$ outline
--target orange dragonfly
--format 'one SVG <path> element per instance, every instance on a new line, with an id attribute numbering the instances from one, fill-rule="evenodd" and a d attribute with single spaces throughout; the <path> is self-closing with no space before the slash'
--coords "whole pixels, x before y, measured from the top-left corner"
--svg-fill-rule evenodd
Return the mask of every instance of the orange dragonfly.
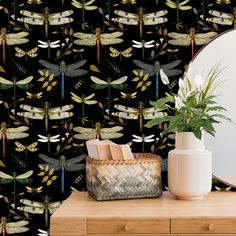
<path id="1" fill-rule="evenodd" d="M 217 35 L 217 33 L 212 31 L 211 32 L 203 33 L 197 33 L 196 35 L 196 31 L 194 28 L 190 28 L 189 33 L 190 34 L 186 34 L 173 32 L 168 33 L 167 35 L 173 39 L 168 40 L 168 43 L 173 45 L 182 46 L 189 46 L 191 43 L 192 51 L 192 58 L 193 58 L 195 54 L 195 50 L 194 49 L 195 45 L 202 45 L 207 44 L 211 39 Z"/>
<path id="2" fill-rule="evenodd" d="M 100 45 L 106 45 L 117 44 L 123 42 L 123 40 L 124 39 L 118 38 L 124 34 L 121 32 L 105 33 L 102 34 L 100 28 L 96 28 L 95 30 L 95 34 L 90 34 L 79 32 L 74 33 L 73 35 L 78 38 L 80 38 L 74 41 L 75 44 L 87 46 L 93 46 L 97 45 L 97 60 L 99 64 L 100 62 Z"/>
<path id="3" fill-rule="evenodd" d="M 7 156 L 6 155 L 6 139 L 18 139 L 27 137 L 29 134 L 24 132 L 29 129 L 28 128 L 27 126 L 22 126 L 14 128 L 7 128 L 7 124 L 4 122 L 1 123 L 0 132 L 0 139 L 2 139 L 3 143 L 2 152 L 3 150 L 3 157 Z"/>
<path id="4" fill-rule="evenodd" d="M 27 35 L 30 33 L 26 32 L 12 33 L 7 33 L 7 29 L 6 28 L 2 28 L 1 30 L 0 39 L 0 45 L 4 46 L 3 47 L 2 49 L 2 53 L 3 63 L 7 62 L 6 61 L 6 45 L 10 45 L 23 44 L 28 42 L 29 40 L 23 37 L 29 36 Z"/>

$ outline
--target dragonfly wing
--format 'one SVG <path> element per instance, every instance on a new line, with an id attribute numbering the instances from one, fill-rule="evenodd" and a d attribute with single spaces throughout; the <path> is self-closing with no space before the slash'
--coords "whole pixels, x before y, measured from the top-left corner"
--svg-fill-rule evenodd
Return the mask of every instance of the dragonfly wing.
<path id="1" fill-rule="evenodd" d="M 78 37 L 76 38 L 91 40 L 95 40 L 96 38 L 95 34 L 91 34 L 79 32 L 75 32 L 74 34 L 73 32 L 73 36 Z"/>
<path id="2" fill-rule="evenodd" d="M 90 77 L 93 82 L 97 84 L 102 84 L 106 85 L 109 83 L 105 81 L 98 78 L 94 76 L 92 76 Z"/>
<path id="3" fill-rule="evenodd" d="M 144 25 L 153 25 L 160 24 L 164 23 L 168 21 L 168 18 L 162 17 L 158 18 L 146 19 L 144 19 Z"/>
<path id="4" fill-rule="evenodd" d="M 144 15 L 144 19 L 151 19 L 160 17 L 165 15 L 169 12 L 166 10 L 162 10 L 157 12 L 152 13 L 148 13 Z"/>
<path id="5" fill-rule="evenodd" d="M 209 33 L 205 33 L 197 34 L 195 38 L 195 43 L 198 45 L 203 45 L 208 43 L 213 37 L 217 35 L 217 33 L 215 32 L 207 32 Z"/>
<path id="6" fill-rule="evenodd" d="M 23 44 L 28 42 L 29 40 L 25 38 L 13 38 L 15 39 L 11 38 L 13 39 L 7 39 L 6 42 L 8 45 Z"/>
<path id="7" fill-rule="evenodd" d="M 146 73 L 151 73 L 153 70 L 153 65 L 148 64 L 138 60 L 133 60 L 133 63 L 141 68 L 142 68 L 145 73 L 148 72 Z"/>
<path id="8" fill-rule="evenodd" d="M 124 76 L 120 78 L 111 82 L 111 85 L 121 84 L 125 82 L 128 78 L 127 76 Z"/>
<path id="9" fill-rule="evenodd" d="M 16 84 L 26 84 L 30 82 L 31 80 L 32 82 L 33 76 L 30 76 L 22 80 L 17 81 Z"/>
<path id="10" fill-rule="evenodd" d="M 139 20 L 136 16 L 136 19 L 128 18 L 120 17 L 116 17 L 118 18 L 114 18 L 114 21 L 122 24 L 133 25 L 138 25 L 139 21 Z"/>
<path id="11" fill-rule="evenodd" d="M 44 15 L 39 13 L 32 12 L 25 10 L 21 10 L 20 13 L 25 16 L 29 17 L 33 18 L 31 17 L 39 19 L 44 19 Z"/>
<path id="12" fill-rule="evenodd" d="M 107 38 L 108 39 L 115 40 L 113 39 L 119 37 L 123 35 L 123 33 L 121 32 L 116 31 L 116 32 L 111 33 L 107 33 L 101 34 L 101 37 L 99 38 L 103 39 Z"/>
<path id="13" fill-rule="evenodd" d="M 73 114 L 72 112 L 58 112 L 56 113 L 50 113 L 49 115 L 50 119 L 53 119 L 51 120 L 56 119 L 61 119 L 68 118 L 74 115 Z"/>
<path id="14" fill-rule="evenodd" d="M 138 113 L 138 110 L 135 108 L 125 106 L 117 104 L 113 106 L 115 107 L 113 108 L 115 108 L 121 111 L 128 112 Z"/>
<path id="15" fill-rule="evenodd" d="M 164 73 L 169 77 L 171 77 L 179 75 L 182 73 L 182 70 L 178 69 L 174 69 L 168 70 L 163 69 Z"/>
<path id="16" fill-rule="evenodd" d="M 73 163 L 73 164 L 66 163 L 65 165 L 65 169 L 68 171 L 72 171 L 71 172 L 75 171 L 84 170 L 86 167 L 86 165 L 84 164 Z"/>
<path id="17" fill-rule="evenodd" d="M 126 112 L 113 112 L 112 115 L 117 116 L 121 118 L 128 119 L 138 119 L 138 115 L 139 117 L 138 113 Z"/>
<path id="18" fill-rule="evenodd" d="M 29 170 L 31 171 L 28 171 L 22 174 L 17 176 L 16 178 L 19 179 L 25 179 L 29 177 L 33 174 L 33 170 Z"/>
<path id="19" fill-rule="evenodd" d="M 54 18 L 58 18 L 57 19 L 69 16 L 73 14 L 73 10 L 66 10 L 66 11 L 55 13 L 49 15 L 49 20 Z"/>
<path id="20" fill-rule="evenodd" d="M 55 18 L 53 19 L 49 18 L 49 24 L 52 25 L 59 25 L 66 24 L 72 22 L 73 22 L 73 18 L 69 17 L 64 17 L 66 18 Z"/>
<path id="21" fill-rule="evenodd" d="M 113 126 L 115 127 L 107 128 L 103 128 L 101 129 L 101 133 L 113 133 L 123 130 L 123 127 L 121 126 Z"/>
<path id="22" fill-rule="evenodd" d="M 0 177 L 6 179 L 13 179 L 13 176 L 7 174 L 1 171 L 0 172 Z"/>
<path id="23" fill-rule="evenodd" d="M 6 225 L 10 227 L 22 227 L 28 224 L 29 224 L 29 222 L 25 220 L 20 220 L 22 221 L 14 222 L 8 222 Z"/>
<path id="24" fill-rule="evenodd" d="M 49 62 L 44 60 L 39 60 L 39 63 L 45 67 L 54 71 L 55 71 L 57 74 L 59 70 L 60 72 L 60 66 Z"/>
<path id="25" fill-rule="evenodd" d="M 71 4 L 75 7 L 81 9 L 83 8 L 83 5 L 79 2 L 75 0 L 72 0 Z"/>
<path id="26" fill-rule="evenodd" d="M 20 18 L 19 21 L 22 22 L 34 25 L 44 25 L 44 18 L 39 19 L 27 17 L 22 17 L 24 18 Z"/>
<path id="27" fill-rule="evenodd" d="M 134 19 L 138 19 L 138 15 L 133 13 L 126 12 L 121 10 L 115 10 L 114 13 L 122 17 Z"/>
<path id="28" fill-rule="evenodd" d="M 84 69 L 70 70 L 66 68 L 65 72 L 66 76 L 71 77 L 75 77 L 84 75 L 88 73 L 88 71 Z"/>
<path id="29" fill-rule="evenodd" d="M 27 32 L 20 32 L 18 33 L 11 33 L 7 34 L 6 38 L 9 39 L 14 39 L 18 38 L 19 39 L 27 36 L 30 34 Z"/>
<path id="30" fill-rule="evenodd" d="M 189 46 L 191 42 L 190 38 L 188 37 L 184 39 L 180 38 L 178 39 L 174 39 L 168 40 L 168 43 L 173 45 L 182 46 Z"/>
<path id="31" fill-rule="evenodd" d="M 123 134 L 118 132 L 116 133 L 101 133 L 101 139 L 110 139 L 119 138 L 123 136 Z"/>
<path id="32" fill-rule="evenodd" d="M 221 12 L 213 10 L 209 10 L 209 14 L 210 14 L 216 17 L 228 19 L 232 19 L 233 18 L 232 14 Z"/>
<path id="33" fill-rule="evenodd" d="M 102 45 L 106 45 L 117 44 L 123 42 L 123 39 L 117 38 L 111 39 L 113 38 L 107 39 L 109 38 L 101 38 L 101 43 Z"/>
<path id="34" fill-rule="evenodd" d="M 59 160 L 52 158 L 49 157 L 43 154 L 39 154 L 39 157 L 43 160 L 49 163 L 58 165 L 59 161 Z"/>
<path id="35" fill-rule="evenodd" d="M 20 202 L 24 204 L 24 205 L 38 207 L 42 207 L 43 205 L 43 203 L 35 201 L 33 201 L 26 199 L 20 199 Z"/>
<path id="36" fill-rule="evenodd" d="M 66 165 L 67 163 L 70 164 L 75 164 L 79 162 L 80 162 L 86 158 L 86 154 L 81 154 L 83 155 L 80 155 L 76 157 L 69 159 L 66 160 Z"/>
<path id="37" fill-rule="evenodd" d="M 19 126 L 21 127 L 12 128 L 8 128 L 7 130 L 7 134 L 14 133 L 14 134 L 23 132 L 29 129 L 27 126 Z"/>
<path id="38" fill-rule="evenodd" d="M 207 18 L 205 19 L 209 22 L 212 22 L 217 24 L 226 25 L 232 25 L 233 24 L 233 20 L 232 19 L 228 19 L 224 18 L 225 19 L 221 18 L 213 17 L 211 18 Z"/>
<path id="39" fill-rule="evenodd" d="M 66 65 L 66 69 L 69 70 L 74 70 L 83 66 L 87 61 L 88 60 L 81 60 L 77 62 L 69 65 Z"/>
<path id="40" fill-rule="evenodd" d="M 15 228 L 16 227 L 6 226 L 6 230 L 7 234 L 11 234 L 20 233 L 26 232 L 30 229 L 26 227 L 18 227 L 18 226 Z"/>
<path id="41" fill-rule="evenodd" d="M 92 128 L 87 128 L 81 127 L 77 126 L 79 127 L 74 127 L 73 130 L 80 133 L 90 133 L 90 134 L 95 132 L 96 131 Z"/>
<path id="42" fill-rule="evenodd" d="M 17 209 L 23 211 L 28 212 L 34 214 L 43 214 L 44 212 L 44 207 L 27 206 L 26 206 L 20 206 L 22 207 L 17 207 Z M 30 202 L 34 203 L 33 201 Z"/>
<path id="43" fill-rule="evenodd" d="M 79 45 L 90 46 L 94 46 L 96 44 L 96 40 L 94 36 L 94 39 L 91 40 L 87 39 L 80 39 L 74 40 L 74 43 Z"/>
<path id="44" fill-rule="evenodd" d="M 162 69 L 167 69 L 165 70 L 171 69 L 177 66 L 181 63 L 181 60 L 175 60 L 175 61 L 162 65 L 161 66 Z"/>
<path id="45" fill-rule="evenodd" d="M 49 111 L 49 116 L 52 111 L 52 113 L 59 112 L 64 112 L 69 110 L 73 108 L 74 106 L 71 104 L 67 104 L 69 105 L 65 105 L 60 107 L 50 108 Z"/>
<path id="46" fill-rule="evenodd" d="M 44 115 L 46 114 L 42 113 L 41 114 L 37 112 L 19 112 L 18 115 L 32 119 L 37 119 L 41 120 L 44 119 Z"/>
<path id="47" fill-rule="evenodd" d="M 9 80 L 3 79 L 5 78 L 0 77 L 0 83 L 5 84 L 13 85 L 13 82 Z"/>
<path id="48" fill-rule="evenodd" d="M 81 140 L 86 140 L 95 139 L 96 138 L 96 134 L 95 129 L 93 133 L 84 133 L 76 134 L 75 133 L 74 138 Z"/>
<path id="49" fill-rule="evenodd" d="M 158 117 L 162 117 L 166 114 L 163 112 L 151 112 L 153 113 L 147 112 L 143 112 L 143 115 L 144 119 L 148 120 L 149 119 L 153 119 Z"/>
<path id="50" fill-rule="evenodd" d="M 21 108 L 25 110 L 30 112 L 34 112 L 43 113 L 44 111 L 42 108 L 34 107 L 28 105 L 22 104 L 21 103 L 20 108 Z"/>

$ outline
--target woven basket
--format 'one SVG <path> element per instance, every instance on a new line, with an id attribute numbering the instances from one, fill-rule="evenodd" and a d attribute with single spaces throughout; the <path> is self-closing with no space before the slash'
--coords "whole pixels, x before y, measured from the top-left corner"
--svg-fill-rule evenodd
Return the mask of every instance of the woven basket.
<path id="1" fill-rule="evenodd" d="M 86 173 L 87 189 L 90 195 L 97 200 L 127 199 L 133 198 L 137 198 L 158 197 L 162 195 L 161 170 L 161 158 L 157 155 L 145 153 L 134 153 L 135 160 L 95 160 L 89 157 L 86 158 Z"/>

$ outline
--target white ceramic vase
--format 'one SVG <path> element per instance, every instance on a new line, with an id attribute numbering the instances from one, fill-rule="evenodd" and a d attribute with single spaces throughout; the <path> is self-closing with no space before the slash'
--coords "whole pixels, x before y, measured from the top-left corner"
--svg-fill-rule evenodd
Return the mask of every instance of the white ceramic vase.
<path id="1" fill-rule="evenodd" d="M 200 140 L 194 136 L 193 132 L 180 132 L 176 134 L 175 145 L 175 149 L 171 150 L 168 154 L 168 187 L 169 191 L 173 194 L 179 199 L 187 199 L 192 200 L 197 199 L 201 199 L 211 191 L 212 183 L 212 155 L 210 151 L 205 149 L 203 138 Z"/>

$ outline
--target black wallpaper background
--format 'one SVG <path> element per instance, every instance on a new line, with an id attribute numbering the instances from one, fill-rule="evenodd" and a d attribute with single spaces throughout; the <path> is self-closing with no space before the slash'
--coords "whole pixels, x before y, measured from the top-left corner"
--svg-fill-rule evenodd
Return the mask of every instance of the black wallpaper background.
<path id="1" fill-rule="evenodd" d="M 21 235 L 38 235 L 38 227 L 47 231 L 48 227 L 45 222 L 45 206 L 30 202 L 41 208 L 41 214 L 33 214 L 17 208 L 23 206 L 22 199 L 26 199 L 43 203 L 47 195 L 52 203 L 64 200 L 70 195 L 73 187 L 74 191 L 86 191 L 84 171 L 82 170 L 72 172 L 65 169 L 65 189 L 63 193 L 61 187 L 61 170 L 46 169 L 45 165 L 40 168 L 39 164 L 47 163 L 40 158 L 38 154 L 44 154 L 57 161 L 63 154 L 67 160 L 86 153 L 85 140 L 73 138 L 78 132 L 74 131 L 73 127 L 81 127 L 88 128 L 86 134 L 90 137 L 91 128 L 95 134 L 95 123 L 100 121 L 102 128 L 110 128 L 116 126 L 121 126 L 123 136 L 112 141 L 119 143 L 132 143 L 132 152 L 153 152 L 166 159 L 169 149 L 173 148 L 173 140 L 167 137 L 161 137 L 160 133 L 164 127 L 140 128 L 139 118 L 133 120 L 120 118 L 111 114 L 118 111 L 113 105 L 118 104 L 137 109 L 141 101 L 147 109 L 151 100 L 155 100 L 155 76 L 149 76 L 140 87 L 136 87 L 143 77 L 138 81 L 132 81 L 136 77 L 132 70 L 140 69 L 132 60 L 139 60 L 148 64 L 153 64 L 157 60 L 162 65 L 178 60 L 182 60 L 176 68 L 183 72 L 169 78 L 170 84 L 165 86 L 159 79 L 159 98 L 168 90 L 177 91 L 177 82 L 186 68 L 191 59 L 191 46 L 179 46 L 168 43 L 168 32 L 175 32 L 188 34 L 191 27 L 196 28 L 196 34 L 213 31 L 220 33 L 232 28 L 236 20 L 233 15 L 236 0 L 198 1 L 191 0 L 184 5 L 193 7 L 189 10 L 179 10 L 179 21 L 177 21 L 176 10 L 165 4 L 171 1 L 155 0 L 135 0 L 121 0 L 107 1 L 97 0 L 89 4 L 98 7 L 94 10 L 84 10 L 84 23 L 82 17 L 82 10 L 72 6 L 70 0 L 43 0 L 39 5 L 36 1 L 0 0 L 0 28 L 6 28 L 8 33 L 28 32 L 28 42 L 24 44 L 6 46 L 6 60 L 5 64 L 2 57 L 3 49 L 3 43 L 1 43 L 0 70 L 0 77 L 10 81 L 14 78 L 18 81 L 30 76 L 34 76 L 27 89 L 22 89 L 16 86 L 16 93 L 14 98 L 14 86 L 3 90 L 5 82 L 0 80 L 0 122 L 6 122 L 8 128 L 15 128 L 21 126 L 27 126 L 29 135 L 22 139 L 6 139 L 6 154 L 4 158 L 1 150 L 0 158 L 0 171 L 13 177 L 14 171 L 17 176 L 32 170 L 31 182 L 26 184 L 19 183 L 16 179 L 16 186 L 14 191 L 14 181 L 3 183 L 7 178 L 2 173 L 0 180 L 0 216 L 4 216 L 10 221 L 29 220 L 29 231 Z M 65 61 L 67 65 L 83 60 L 87 60 L 85 64 L 78 69 L 86 69 L 88 73 L 82 76 L 69 77 L 65 75 L 65 98 L 61 98 L 61 76 L 55 76 L 50 82 L 58 82 L 48 91 L 50 84 L 44 84 L 48 77 L 43 81 L 37 81 L 42 77 L 37 70 L 46 68 L 40 64 L 38 60 L 43 60 L 59 65 L 61 61 Z M 169 20 L 161 24 L 143 26 L 143 34 L 141 39 L 138 25 L 122 25 L 112 20 L 117 17 L 114 10 L 122 10 L 127 12 L 136 13 L 141 6 L 147 14 L 164 10 L 169 12 L 163 16 Z M 18 19 L 24 17 L 19 11 L 24 10 L 42 14 L 46 6 L 52 14 L 68 10 L 75 11 L 71 15 L 73 22 L 63 25 L 49 25 L 48 38 L 45 37 L 44 25 L 34 25 L 21 23 Z M 72 104 L 73 116 L 66 119 L 49 120 L 48 131 L 45 130 L 44 120 L 26 119 L 18 113 L 25 111 L 19 106 L 25 104 L 35 107 L 42 108 L 47 101 L 51 108 Z M 96 57 L 96 46 L 75 45 L 73 33 L 78 32 L 93 34 L 97 27 L 101 28 L 102 33 L 122 32 L 123 43 L 109 45 L 100 46 L 101 59 L 99 64 Z M 144 58 L 142 58 L 142 49 L 133 48 L 129 57 L 122 56 L 112 57 L 109 47 L 113 47 L 120 53 L 133 45 L 132 40 L 139 41 L 143 40 L 147 41 L 154 40 L 155 47 L 144 49 Z M 124 76 L 128 77 L 120 90 L 111 86 L 110 96 L 108 99 L 108 86 L 103 89 L 96 89 L 91 75 L 105 81 L 109 78 L 113 81 Z M 210 17 L 209 9 L 232 14 L 231 25 L 214 24 L 205 20 Z M 30 145 L 38 140 L 38 134 L 45 136 L 60 134 L 59 142 L 50 144 L 50 151 L 49 153 L 47 143 L 38 142 L 36 151 L 31 152 Z M 71 99 L 71 92 L 80 97 L 95 94 L 90 100 L 97 100 L 96 104 L 92 105 L 84 104 L 84 114 L 82 114 L 83 108 L 83 103 L 78 103 Z M 60 47 L 50 49 L 50 58 L 48 58 L 48 50 L 38 47 L 38 39 L 44 41 L 49 40 L 53 41 L 60 40 Z M 15 47 L 19 48 L 26 52 L 37 46 L 37 57 L 17 57 Z M 157 139 L 150 143 L 142 143 L 132 142 L 133 134 L 142 137 L 154 134 Z M 20 142 L 25 150 L 21 152 L 17 151 L 15 141 Z M 163 189 L 166 185 L 166 172 L 163 171 Z M 3 131 L 1 127 L 1 149 L 3 148 Z M 200 49 L 200 45 L 194 46 L 196 52 Z M 26 91 L 31 94 L 31 98 L 27 97 Z M 40 98 L 34 97 L 41 92 Z M 110 138 L 115 134 L 111 131 Z M 33 193 L 36 189 L 40 193 Z M 13 110 L 15 101 L 15 113 Z"/>

